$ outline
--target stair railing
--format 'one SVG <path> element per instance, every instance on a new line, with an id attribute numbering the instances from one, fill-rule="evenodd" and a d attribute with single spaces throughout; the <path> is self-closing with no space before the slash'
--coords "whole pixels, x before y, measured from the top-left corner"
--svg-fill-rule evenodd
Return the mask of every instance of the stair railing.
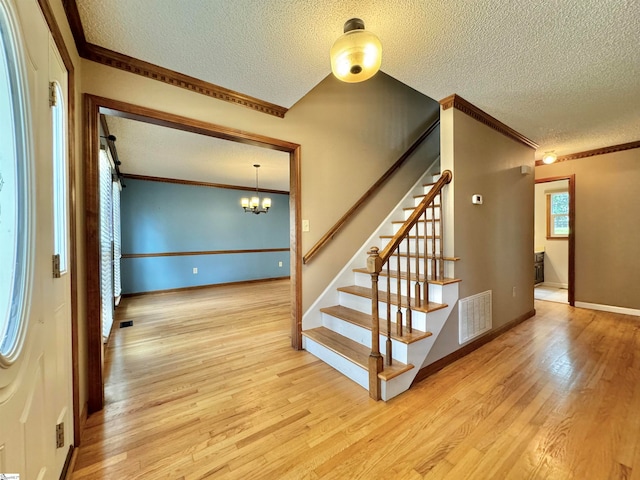
<path id="1" fill-rule="evenodd" d="M 444 276 L 444 242 L 442 188 L 452 180 L 452 172 L 446 169 L 437 181 L 382 251 L 377 247 L 372 247 L 368 253 L 367 270 L 371 274 L 372 288 L 372 347 L 369 359 L 369 395 L 376 400 L 380 399 L 380 381 L 379 374 L 384 371 L 384 363 L 392 366 L 391 317 L 391 304 L 394 298 L 390 291 L 391 283 L 390 259 L 395 255 L 397 259 L 395 302 L 397 306 L 396 319 L 396 334 L 403 337 L 403 320 L 402 307 L 405 303 L 405 313 L 406 329 L 410 334 L 412 330 L 412 301 L 415 308 L 421 308 L 426 311 L 429 303 L 428 280 L 442 280 Z M 386 269 L 386 323 L 387 327 L 386 352 L 386 363 L 380 353 L 379 340 L 380 328 L 378 278 L 383 269 Z M 404 256 L 406 261 L 404 273 L 401 268 L 401 263 Z M 402 242 L 406 242 L 406 253 L 401 251 Z M 411 273 L 412 255 L 414 260 L 415 272 Z M 415 247 L 412 254 L 411 243 L 413 239 Z M 411 285 L 414 278 L 413 299 Z M 420 263 L 423 263 L 423 272 L 420 271 Z M 406 299 L 401 293 L 406 290 Z"/>

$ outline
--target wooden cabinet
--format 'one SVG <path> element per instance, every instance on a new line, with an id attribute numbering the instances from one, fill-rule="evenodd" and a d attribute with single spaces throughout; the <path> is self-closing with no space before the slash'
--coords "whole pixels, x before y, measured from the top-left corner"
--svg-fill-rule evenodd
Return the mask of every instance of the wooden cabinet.
<path id="1" fill-rule="evenodd" d="M 544 252 L 535 252 L 534 255 L 534 283 L 537 284 L 544 282 Z"/>

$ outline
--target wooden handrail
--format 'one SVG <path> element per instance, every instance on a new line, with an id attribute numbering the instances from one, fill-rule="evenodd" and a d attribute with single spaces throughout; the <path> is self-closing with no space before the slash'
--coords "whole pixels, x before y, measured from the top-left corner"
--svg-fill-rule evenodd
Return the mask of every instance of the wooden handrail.
<path id="1" fill-rule="evenodd" d="M 306 264 L 325 246 L 352 217 L 367 200 L 394 174 L 419 146 L 440 124 L 440 120 L 438 117 L 392 166 L 375 182 L 337 222 L 321 238 L 303 257 L 303 263 Z"/>
<path id="2" fill-rule="evenodd" d="M 452 172 L 446 169 L 442 174 L 439 180 L 435 183 L 430 191 L 423 199 L 387 245 L 379 254 L 380 263 L 380 269 L 386 263 L 393 252 L 398 248 L 400 244 L 409 233 L 409 231 L 413 228 L 425 211 L 428 206 L 433 202 L 435 198 L 440 192 L 444 185 L 450 183 L 452 178 Z M 377 273 L 381 271 L 379 269 Z"/>

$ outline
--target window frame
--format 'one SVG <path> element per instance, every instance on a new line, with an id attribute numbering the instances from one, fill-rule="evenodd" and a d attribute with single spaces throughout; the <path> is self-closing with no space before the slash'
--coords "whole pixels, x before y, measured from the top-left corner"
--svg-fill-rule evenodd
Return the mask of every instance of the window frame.
<path id="1" fill-rule="evenodd" d="M 555 221 L 554 221 L 555 217 L 562 216 L 566 216 L 568 224 L 570 225 L 571 205 L 570 195 L 568 189 L 561 189 L 563 190 L 549 191 L 545 192 L 546 198 L 546 240 L 568 240 L 570 232 L 557 234 L 554 230 Z M 552 195 L 566 194 L 568 198 L 568 212 L 565 214 L 552 214 Z"/>
<path id="2" fill-rule="evenodd" d="M 15 14 L 6 3 L 0 1 L 0 35 L 2 35 L 1 61 L 6 62 L 7 74 L 10 92 L 11 115 L 13 123 L 13 160 L 15 164 L 15 233 L 14 237 L 15 248 L 13 276 L 10 281 L 11 291 L 8 310 L 0 315 L 6 315 L 4 333 L 0 332 L 4 338 L 0 338 L 0 367 L 7 369 L 19 358 L 24 342 L 29 321 L 33 277 L 34 225 L 33 204 L 35 196 L 34 175 L 33 141 L 29 91 L 25 63 L 26 55 Z"/>
<path id="3" fill-rule="evenodd" d="M 67 137 L 67 107 L 65 103 L 64 93 L 60 84 L 55 80 L 52 85 L 56 93 L 56 105 L 51 105 L 52 131 L 53 193 L 53 211 L 54 253 L 60 256 L 60 277 L 68 273 L 69 261 L 69 229 L 68 186 L 68 160 Z"/>

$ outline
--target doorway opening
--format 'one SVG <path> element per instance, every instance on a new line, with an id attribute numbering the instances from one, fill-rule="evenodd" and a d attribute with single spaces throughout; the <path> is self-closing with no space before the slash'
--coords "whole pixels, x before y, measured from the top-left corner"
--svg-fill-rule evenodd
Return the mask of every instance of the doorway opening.
<path id="1" fill-rule="evenodd" d="M 85 187 L 87 278 L 87 303 L 88 371 L 88 409 L 90 414 L 104 407 L 104 348 L 100 325 L 101 305 L 100 298 L 99 203 L 98 191 L 99 153 L 99 126 L 101 114 L 127 119 L 244 144 L 286 152 L 289 156 L 289 209 L 290 247 L 291 345 L 296 349 L 301 349 L 301 319 L 302 315 L 300 209 L 300 145 L 277 139 L 204 122 L 106 98 L 85 94 L 85 111 L 88 124 L 85 133 L 84 155 L 86 160 L 85 179 Z"/>
<path id="2" fill-rule="evenodd" d="M 534 298 L 540 300 L 568 303 L 573 307 L 575 302 L 575 174 L 563 177 L 552 177 L 535 180 L 535 224 L 534 267 L 535 275 Z"/>

